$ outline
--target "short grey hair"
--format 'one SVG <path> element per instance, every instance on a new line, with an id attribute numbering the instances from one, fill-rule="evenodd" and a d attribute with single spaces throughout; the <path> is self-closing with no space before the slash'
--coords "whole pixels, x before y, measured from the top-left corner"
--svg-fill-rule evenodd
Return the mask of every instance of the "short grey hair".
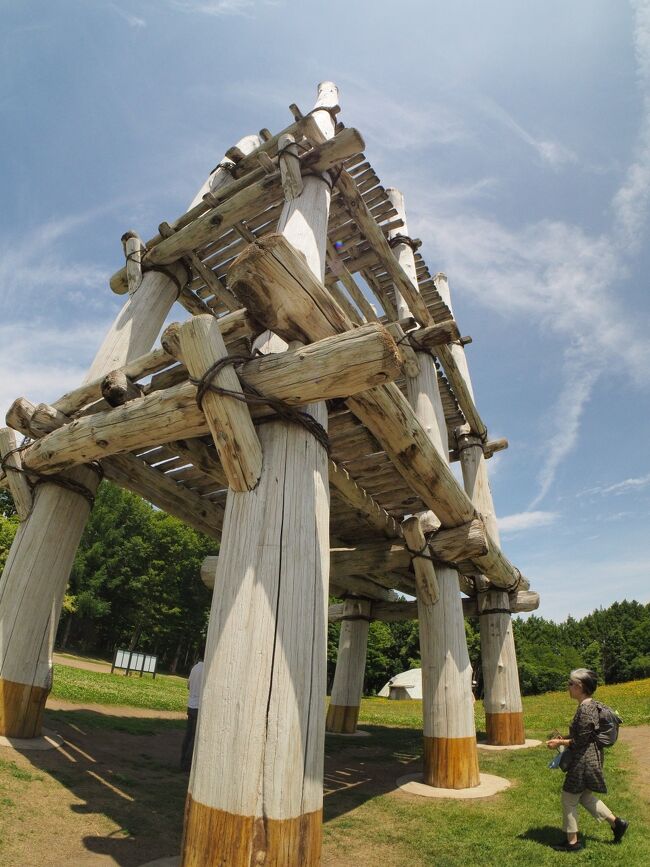
<path id="1" fill-rule="evenodd" d="M 591 696 L 596 690 L 598 683 L 598 679 L 597 674 L 592 670 L 583 668 L 579 668 L 570 672 L 570 680 L 579 684 L 586 695 Z"/>

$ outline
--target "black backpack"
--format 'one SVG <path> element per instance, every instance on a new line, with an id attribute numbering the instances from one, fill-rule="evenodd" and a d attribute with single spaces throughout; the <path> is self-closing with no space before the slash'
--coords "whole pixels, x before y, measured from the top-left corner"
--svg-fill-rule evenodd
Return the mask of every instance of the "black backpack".
<path id="1" fill-rule="evenodd" d="M 616 711 L 598 701 L 594 701 L 598 709 L 599 719 L 598 727 L 594 733 L 594 739 L 597 744 L 602 747 L 610 747 L 617 741 L 619 732 L 619 727 L 622 723 L 622 720 Z"/>

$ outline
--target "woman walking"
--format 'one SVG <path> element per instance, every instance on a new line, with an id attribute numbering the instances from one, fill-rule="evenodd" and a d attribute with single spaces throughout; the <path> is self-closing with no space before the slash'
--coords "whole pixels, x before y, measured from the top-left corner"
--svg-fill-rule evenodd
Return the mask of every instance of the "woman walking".
<path id="1" fill-rule="evenodd" d="M 585 845 L 579 841 L 577 816 L 579 803 L 599 821 L 607 821 L 613 830 L 615 844 L 620 842 L 628 827 L 628 822 L 614 815 L 611 811 L 594 793 L 606 793 L 607 789 L 603 773 L 603 748 L 596 739 L 596 732 L 599 727 L 599 708 L 592 698 L 597 686 L 597 676 L 592 670 L 581 668 L 571 672 L 568 684 L 569 695 L 579 703 L 567 738 L 555 737 L 546 742 L 551 750 L 563 745 L 570 750 L 571 759 L 562 790 L 563 828 L 566 834 L 566 842 L 552 847 L 559 851 L 579 851 Z"/>

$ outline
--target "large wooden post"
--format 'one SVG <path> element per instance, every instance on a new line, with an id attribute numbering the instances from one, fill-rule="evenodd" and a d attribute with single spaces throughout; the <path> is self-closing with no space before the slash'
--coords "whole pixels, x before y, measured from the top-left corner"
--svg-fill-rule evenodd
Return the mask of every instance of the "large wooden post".
<path id="1" fill-rule="evenodd" d="M 51 683 L 53 646 L 65 590 L 75 555 L 99 481 L 97 471 L 82 467 L 66 473 L 63 478 L 65 487 L 46 481 L 36 487 L 31 513 L 21 525 L 12 545 L 0 582 L 0 736 L 31 737 L 40 734 L 43 709 Z M 85 378 L 84 383 L 91 382 L 149 351 L 155 342 L 166 317 L 188 276 L 184 266 L 173 264 L 163 273 L 159 271 L 146 272 L 110 328 Z"/>
<path id="2" fill-rule="evenodd" d="M 489 744 L 506 746 L 525 743 L 523 711 L 508 596 L 503 590 L 495 588 L 479 594 L 478 601 L 487 739 Z M 490 535 L 499 544 L 499 533 L 481 440 L 466 429 L 456 431 L 465 490 L 483 518 Z M 464 348 L 453 343 L 450 350 L 472 398 L 473 390 Z M 437 290 L 453 315 L 449 285 L 445 274 L 439 272 L 434 278 Z"/>
<path id="3" fill-rule="evenodd" d="M 525 736 L 522 705 L 508 593 L 501 589 L 493 588 L 477 594 L 477 607 L 479 620 L 487 736 L 488 744 L 504 746 L 525 743 Z M 492 538 L 498 543 L 499 534 L 481 440 L 464 432 L 459 432 L 457 439 L 465 488 L 472 501 L 481 514 Z"/>
<path id="4" fill-rule="evenodd" d="M 354 733 L 356 729 L 363 689 L 370 618 L 371 601 L 362 599 L 349 598 L 344 601 L 341 628 L 335 674 L 326 721 L 326 731 L 334 733 Z"/>
<path id="5" fill-rule="evenodd" d="M 434 787 L 459 789 L 478 786 L 480 782 L 471 683 L 472 675 L 467 647 L 457 571 L 448 567 L 436 564 L 437 596 L 418 585 L 418 608 L 423 689 L 424 782 Z M 407 393 L 410 402 L 438 452 L 448 461 L 447 431 L 434 363 L 427 353 L 418 353 L 420 372 L 418 376 L 407 379 Z M 418 287 L 413 249 L 408 240 L 403 198 L 398 190 L 389 190 L 388 195 L 404 224 L 398 232 L 391 232 L 393 251 L 417 291 Z M 410 315 L 410 310 L 397 292 L 397 308 L 400 316 Z M 405 532 L 417 532 L 412 523 L 405 527 Z M 419 551 L 424 545 L 411 546 L 412 550 Z M 398 236 L 405 236 L 405 241 L 400 243 Z"/>
<path id="6" fill-rule="evenodd" d="M 263 453 L 262 473 L 256 488 L 249 492 L 228 491 L 216 583 L 221 592 L 214 594 L 208 636 L 202 700 L 187 802 L 182 857 L 183 867 L 274 865 L 285 867 L 309 867 L 320 864 L 324 735 L 323 699 L 326 689 L 326 634 L 329 573 L 329 498 L 327 453 L 315 436 L 301 425 L 278 421 L 263 425 L 258 431 Z M 331 187 L 320 177 L 306 176 L 301 194 L 285 203 L 278 229 L 304 254 L 312 271 L 323 280 Z M 334 135 L 334 121 L 330 109 L 337 105 L 337 90 L 331 83 L 321 84 L 314 118 L 327 139 Z M 324 428 L 327 424 L 326 407 L 321 402 L 306 409 Z"/>

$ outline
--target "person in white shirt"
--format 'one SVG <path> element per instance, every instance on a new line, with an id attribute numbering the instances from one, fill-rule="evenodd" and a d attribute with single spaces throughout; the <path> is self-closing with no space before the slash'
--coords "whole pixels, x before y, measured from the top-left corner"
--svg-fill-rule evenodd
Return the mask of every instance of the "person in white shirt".
<path id="1" fill-rule="evenodd" d="M 188 687 L 187 724 L 181 752 L 181 759 L 180 764 L 181 770 L 189 772 L 191 768 L 198 713 L 200 703 L 203 675 L 203 658 L 192 667 L 188 681 Z"/>

